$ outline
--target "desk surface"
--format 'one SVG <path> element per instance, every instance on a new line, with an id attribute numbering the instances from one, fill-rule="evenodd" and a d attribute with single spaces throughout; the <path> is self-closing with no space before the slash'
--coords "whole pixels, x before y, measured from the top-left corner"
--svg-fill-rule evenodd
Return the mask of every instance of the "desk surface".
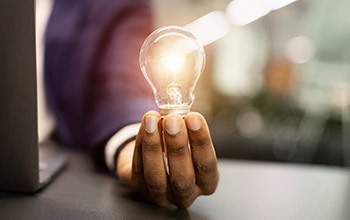
<path id="1" fill-rule="evenodd" d="M 350 174 L 349 170 L 337 168 L 289 165 L 274 163 L 250 162 L 223 160 L 219 161 L 221 177 L 218 189 L 214 195 L 199 197 L 188 210 L 179 210 L 172 205 L 162 208 L 148 203 L 139 195 L 132 192 L 108 175 L 96 172 L 91 165 L 87 157 L 79 153 L 73 152 L 69 166 L 47 187 L 38 193 L 34 194 L 24 194 L 4 192 L 0 192 L 0 219 L 7 219 L 215 219 L 266 220 L 311 219 L 322 220 L 339 219 L 350 220 Z"/>

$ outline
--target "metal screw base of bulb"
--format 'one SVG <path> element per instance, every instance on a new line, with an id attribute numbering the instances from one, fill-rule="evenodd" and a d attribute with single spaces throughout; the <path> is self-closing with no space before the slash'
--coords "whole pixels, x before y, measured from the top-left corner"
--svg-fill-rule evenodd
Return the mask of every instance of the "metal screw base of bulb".
<path id="1" fill-rule="evenodd" d="M 170 108 L 160 108 L 159 111 L 162 118 L 163 116 L 163 119 L 166 115 L 171 114 L 176 114 L 181 116 L 184 117 L 190 112 L 190 111 L 189 107 L 188 109 L 184 109 Z"/>

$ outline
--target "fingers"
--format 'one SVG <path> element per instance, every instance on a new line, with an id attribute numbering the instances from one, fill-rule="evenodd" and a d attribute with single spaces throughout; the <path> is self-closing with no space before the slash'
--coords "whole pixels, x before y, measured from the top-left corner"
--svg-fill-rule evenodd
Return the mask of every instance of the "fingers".
<path id="1" fill-rule="evenodd" d="M 198 113 L 190 113 L 184 119 L 178 115 L 169 114 L 162 120 L 158 112 L 150 111 L 144 115 L 140 129 L 136 140 L 132 164 L 131 181 L 131 185 L 138 190 L 143 192 L 152 200 L 159 205 L 164 206 L 170 202 L 180 207 L 188 208 L 200 194 L 210 194 L 214 192 L 218 184 L 219 174 L 215 152 L 210 136 L 209 130 L 204 118 Z M 164 161 L 163 155 L 165 151 L 167 155 L 167 161 Z"/>
<path id="2" fill-rule="evenodd" d="M 131 186 L 138 191 L 146 193 L 146 190 L 143 175 L 143 171 L 142 152 L 142 137 L 143 125 L 141 124 L 136 140 L 134 149 L 131 172 L 130 183 Z"/>
<path id="3" fill-rule="evenodd" d="M 161 119 L 160 114 L 154 111 L 150 111 L 144 115 L 142 122 L 143 128 L 141 132 L 142 140 L 142 151 L 143 171 L 145 184 L 148 190 L 148 194 L 151 199 L 158 204 L 163 206 L 169 203 L 166 196 L 167 188 L 167 176 L 163 158 L 163 153 L 161 141 L 162 134 L 161 123 Z"/>
<path id="4" fill-rule="evenodd" d="M 187 132 L 185 122 L 179 115 L 169 114 L 164 118 L 163 122 L 164 134 L 164 138 L 167 150 L 168 161 L 169 171 L 169 177 L 174 203 L 181 207 L 188 207 L 198 195 L 198 192 L 195 183 L 195 176 L 192 162 L 191 153 L 189 149 Z"/>
<path id="5" fill-rule="evenodd" d="M 134 140 L 125 145 L 118 155 L 118 158 L 116 166 L 116 174 L 120 181 L 126 184 L 129 184 L 130 182 L 131 173 L 132 167 L 132 161 L 134 153 L 135 144 L 135 140 Z"/>
<path id="6" fill-rule="evenodd" d="M 219 173 L 217 165 L 217 161 L 215 151 L 210 137 L 210 133 L 207 125 L 202 115 L 198 113 L 192 112 L 185 117 L 185 121 L 187 126 L 188 133 L 188 137 L 190 142 L 192 153 L 193 164 L 195 172 L 196 180 L 197 184 L 204 194 L 212 194 L 215 190 L 217 186 L 219 178 Z"/>

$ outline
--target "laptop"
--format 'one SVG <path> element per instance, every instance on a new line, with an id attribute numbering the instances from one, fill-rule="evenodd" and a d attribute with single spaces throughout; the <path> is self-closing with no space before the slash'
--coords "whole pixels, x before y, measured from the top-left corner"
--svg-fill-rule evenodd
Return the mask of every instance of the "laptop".
<path id="1" fill-rule="evenodd" d="M 51 142 L 47 142 L 39 145 L 38 138 L 37 101 L 35 37 L 35 23 L 34 0 L 13 0 L 9 1 L 1 1 L 0 6 L 0 190 L 6 190 L 28 192 L 34 192 L 46 185 L 52 178 L 59 171 L 67 164 L 67 157 L 56 150 L 55 143 Z"/>

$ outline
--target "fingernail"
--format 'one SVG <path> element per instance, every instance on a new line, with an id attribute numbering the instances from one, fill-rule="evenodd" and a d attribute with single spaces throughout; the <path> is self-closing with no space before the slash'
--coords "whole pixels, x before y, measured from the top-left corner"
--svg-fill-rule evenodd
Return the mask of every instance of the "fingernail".
<path id="1" fill-rule="evenodd" d="M 166 130 L 168 134 L 173 135 L 175 135 L 180 132 L 180 124 L 177 118 L 175 117 L 170 117 L 165 120 L 165 130 Z"/>
<path id="2" fill-rule="evenodd" d="M 188 116 L 187 123 L 187 127 L 191 130 L 193 131 L 197 131 L 201 128 L 202 124 L 200 119 L 196 116 L 190 116 L 189 118 Z"/>
<path id="3" fill-rule="evenodd" d="M 158 120 L 156 116 L 152 115 L 148 115 L 147 117 L 146 115 L 145 122 L 145 131 L 150 134 L 156 131 L 157 129 Z"/>

